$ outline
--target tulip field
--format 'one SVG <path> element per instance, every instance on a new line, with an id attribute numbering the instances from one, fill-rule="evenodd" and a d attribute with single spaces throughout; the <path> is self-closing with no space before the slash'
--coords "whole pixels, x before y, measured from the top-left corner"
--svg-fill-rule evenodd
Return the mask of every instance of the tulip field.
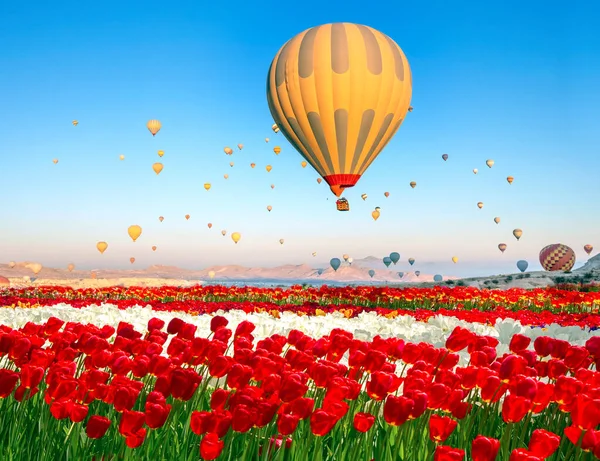
<path id="1" fill-rule="evenodd" d="M 264 460 L 283 461 L 328 460 L 485 461 L 600 460 L 600 292 L 554 289 L 481 290 L 467 287 L 400 288 L 380 287 L 319 287 L 261 288 L 208 285 L 191 287 L 75 289 L 51 286 L 0 289 L 0 460 Z"/>

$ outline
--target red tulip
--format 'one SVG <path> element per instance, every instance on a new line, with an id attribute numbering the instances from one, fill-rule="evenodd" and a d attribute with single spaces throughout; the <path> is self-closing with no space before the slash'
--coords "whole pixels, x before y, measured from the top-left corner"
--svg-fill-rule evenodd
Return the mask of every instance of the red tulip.
<path id="1" fill-rule="evenodd" d="M 431 414 L 429 422 L 429 436 L 432 441 L 436 443 L 443 443 L 447 439 L 457 426 L 457 422 L 451 418 L 445 416 L 441 416 L 436 414 Z"/>
<path id="2" fill-rule="evenodd" d="M 483 435 L 479 435 L 472 441 L 472 448 L 471 453 L 472 461 L 495 461 L 500 447 L 500 443 L 497 439 L 481 436 Z"/>
<path id="3" fill-rule="evenodd" d="M 111 422 L 108 418 L 101 416 L 97 415 L 93 415 L 88 421 L 86 428 L 86 433 L 89 438 L 96 439 L 102 438 L 105 434 L 110 426 Z"/>
<path id="4" fill-rule="evenodd" d="M 460 461 L 464 460 L 465 456 L 465 452 L 463 449 L 455 448 L 447 446 L 440 445 L 435 449 L 433 461 Z"/>
<path id="5" fill-rule="evenodd" d="M 368 413 L 359 412 L 355 414 L 353 421 L 353 425 L 355 429 L 359 432 L 363 432 L 364 433 L 368 431 L 373 425 L 375 421 L 375 417 Z"/>
<path id="6" fill-rule="evenodd" d="M 553 455 L 560 445 L 561 438 L 557 435 L 544 429 L 535 429 L 531 435 L 528 447 L 529 451 L 534 455 L 544 460 Z"/>

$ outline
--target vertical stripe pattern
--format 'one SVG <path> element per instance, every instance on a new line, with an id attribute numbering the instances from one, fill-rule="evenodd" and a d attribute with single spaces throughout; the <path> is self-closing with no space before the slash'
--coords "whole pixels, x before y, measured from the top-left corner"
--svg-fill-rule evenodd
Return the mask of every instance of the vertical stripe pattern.
<path id="1" fill-rule="evenodd" d="M 274 120 L 286 138 L 329 184 L 344 187 L 352 187 L 398 130 L 409 108 L 412 92 L 412 79 L 408 62 L 403 52 L 391 38 L 367 26 L 348 23 L 336 23 L 314 27 L 299 34 L 287 42 L 279 51 L 270 66 L 267 81 L 267 101 Z"/>

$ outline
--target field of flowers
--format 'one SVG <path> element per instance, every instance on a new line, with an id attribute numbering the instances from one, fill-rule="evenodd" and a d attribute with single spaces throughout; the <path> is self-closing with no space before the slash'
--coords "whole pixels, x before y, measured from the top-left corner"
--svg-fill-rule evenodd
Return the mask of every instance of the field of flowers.
<path id="1" fill-rule="evenodd" d="M 56 460 L 165 459 L 180 460 L 323 460 L 490 461 L 587 460 L 600 459 L 600 313 L 600 293 L 550 289 L 496 291 L 463 287 L 405 288 L 374 287 L 320 288 L 237 288 L 212 285 L 192 287 L 74 289 L 54 287 L 0 289 L 0 460 Z"/>

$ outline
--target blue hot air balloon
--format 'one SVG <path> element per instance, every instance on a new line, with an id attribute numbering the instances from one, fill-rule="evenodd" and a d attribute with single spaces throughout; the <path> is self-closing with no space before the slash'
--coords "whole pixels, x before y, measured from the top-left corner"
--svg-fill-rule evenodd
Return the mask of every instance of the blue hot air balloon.
<path id="1" fill-rule="evenodd" d="M 330 264 L 334 271 L 337 271 L 341 264 L 341 262 L 339 258 L 333 258 L 330 260 Z"/>
<path id="2" fill-rule="evenodd" d="M 400 259 L 400 254 L 396 252 L 391 252 L 393 253 L 390 253 L 389 257 L 395 266 L 397 263 Z"/>
<path id="3" fill-rule="evenodd" d="M 318 275 L 322 275 L 322 274 L 324 270 L 322 269 L 318 269 L 317 271 Z"/>
<path id="4" fill-rule="evenodd" d="M 404 272 L 398 272 L 399 277 L 402 278 L 403 278 L 404 274 Z"/>
<path id="5" fill-rule="evenodd" d="M 439 274 L 435 274 L 433 280 L 436 282 L 441 282 L 443 280 L 443 276 Z"/>
<path id="6" fill-rule="evenodd" d="M 421 271 L 420 273 L 420 271 L 415 271 L 415 274 L 417 277 L 420 276 Z"/>
<path id="7" fill-rule="evenodd" d="M 414 258 L 409 258 L 409 260 L 408 261 L 411 266 L 414 264 L 415 260 Z"/>
<path id="8" fill-rule="evenodd" d="M 371 278 L 375 275 L 375 271 L 371 269 L 371 270 L 368 271 L 368 273 Z"/>
<path id="9" fill-rule="evenodd" d="M 517 267 L 521 272 L 525 272 L 528 267 L 528 262 L 524 260 L 519 260 L 516 265 L 517 265 Z"/>
<path id="10" fill-rule="evenodd" d="M 392 262 L 391 258 L 386 256 L 386 257 L 383 258 L 383 263 L 387 266 L 385 267 L 389 267 Z"/>

